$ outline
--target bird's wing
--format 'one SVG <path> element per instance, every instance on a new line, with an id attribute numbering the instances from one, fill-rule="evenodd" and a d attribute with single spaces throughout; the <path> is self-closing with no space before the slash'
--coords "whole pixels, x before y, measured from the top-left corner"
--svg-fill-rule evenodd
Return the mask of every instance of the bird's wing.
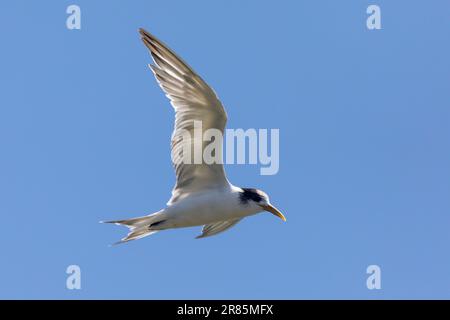
<path id="1" fill-rule="evenodd" d="M 149 50 L 156 65 L 149 65 L 155 76 L 160 86 L 166 94 L 175 110 L 175 124 L 171 144 L 171 156 L 176 175 L 176 184 L 172 192 L 172 197 L 168 204 L 173 203 L 192 193 L 229 185 L 222 163 L 205 164 L 203 160 L 203 151 L 206 144 L 203 140 L 203 134 L 206 130 L 214 128 L 220 130 L 222 137 L 227 119 L 226 113 L 221 103 L 215 93 L 188 65 L 163 43 L 145 30 L 139 29 L 142 40 Z M 201 121 L 202 128 L 199 137 L 194 136 L 194 121 Z M 201 163 L 194 161 L 195 150 L 201 150 Z M 221 146 L 217 149 L 221 156 L 223 140 L 214 142 Z M 194 150 L 194 144 L 201 147 Z M 186 133 L 190 135 L 190 139 L 186 139 Z"/>
<path id="2" fill-rule="evenodd" d="M 235 219 L 224 221 L 222 221 L 210 224 L 205 225 L 202 230 L 202 234 L 196 237 L 197 239 L 199 238 L 203 238 L 215 235 L 224 231 L 225 231 L 230 228 L 237 224 L 240 220 L 243 220 L 240 218 L 236 219 Z"/>

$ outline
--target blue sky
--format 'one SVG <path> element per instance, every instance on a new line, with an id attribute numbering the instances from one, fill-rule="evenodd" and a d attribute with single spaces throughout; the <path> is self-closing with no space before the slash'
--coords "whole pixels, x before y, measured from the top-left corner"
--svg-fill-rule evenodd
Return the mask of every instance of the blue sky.
<path id="1" fill-rule="evenodd" d="M 179 1 L 168 1 L 3 1 L 0 5 L 0 28 L 2 35 L 0 86 L 0 195 L 1 229 L 0 298 L 55 298 L 59 299 L 98 298 L 156 299 L 185 298 L 269 298 L 274 299 L 345 298 L 371 299 L 388 298 L 450 298 L 450 147 L 450 84 L 449 3 L 420 1 Z M 121 227 L 97 224 L 99 220 L 140 216 L 163 208 L 175 183 L 169 155 L 169 140 L 173 123 L 173 111 L 146 66 L 151 60 L 138 35 L 137 29 L 143 26 L 172 47 L 214 88 L 226 107 L 229 117 L 228 128 L 280 128 L 280 172 L 273 176 L 261 176 L 257 165 L 227 165 L 228 178 L 236 185 L 262 188 L 289 219 L 286 224 L 266 213 L 252 217 L 220 236 L 195 241 L 199 228 L 166 231 L 128 245 L 107 247 L 126 233 Z M 366 289 L 366 267 L 375 263 L 382 269 L 382 290 Z M 382 30 L 366 29 L 366 7 L 372 3 L 381 6 Z M 81 266 L 82 290 L 66 290 L 66 267 L 73 264 Z M 82 30 L 66 29 L 66 7 L 71 4 L 81 6 Z"/>

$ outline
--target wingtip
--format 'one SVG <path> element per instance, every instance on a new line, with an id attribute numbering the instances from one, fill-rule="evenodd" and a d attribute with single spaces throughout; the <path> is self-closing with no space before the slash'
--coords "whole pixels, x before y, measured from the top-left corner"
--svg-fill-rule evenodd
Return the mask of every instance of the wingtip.
<path id="1" fill-rule="evenodd" d="M 143 28 L 139 28 L 138 31 L 141 36 L 142 40 L 147 39 L 152 39 L 154 38 L 148 31 Z"/>

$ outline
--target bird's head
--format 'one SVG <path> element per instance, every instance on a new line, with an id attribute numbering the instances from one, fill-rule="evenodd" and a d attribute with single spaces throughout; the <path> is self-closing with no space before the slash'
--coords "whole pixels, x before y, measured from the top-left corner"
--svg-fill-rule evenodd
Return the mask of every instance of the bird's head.
<path id="1" fill-rule="evenodd" d="M 271 204 L 269 200 L 269 196 L 264 192 L 260 190 L 251 188 L 241 188 L 243 192 L 240 192 L 240 200 L 242 204 L 256 206 L 259 211 L 266 211 L 271 213 L 280 218 L 284 221 L 286 221 L 286 219 L 282 213 L 275 207 Z"/>

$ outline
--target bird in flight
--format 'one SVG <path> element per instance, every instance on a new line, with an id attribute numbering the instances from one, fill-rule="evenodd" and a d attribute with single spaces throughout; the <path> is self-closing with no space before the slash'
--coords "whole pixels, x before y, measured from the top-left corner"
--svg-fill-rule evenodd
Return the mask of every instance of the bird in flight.
<path id="1" fill-rule="evenodd" d="M 183 161 L 183 150 L 190 150 L 196 142 L 195 138 L 187 139 L 179 139 L 185 132 L 194 133 L 194 122 L 199 120 L 202 124 L 202 130 L 217 129 L 223 134 L 227 120 L 227 116 L 223 106 L 213 90 L 184 61 L 158 39 L 144 29 L 139 29 L 142 41 L 149 50 L 154 62 L 149 66 L 161 88 L 169 99 L 175 111 L 175 126 L 172 134 L 171 155 L 176 175 L 176 184 L 172 191 L 172 196 L 165 208 L 157 212 L 146 216 L 123 220 L 108 221 L 104 223 L 112 223 L 129 227 L 129 234 L 116 244 L 122 243 L 142 238 L 162 230 L 203 225 L 202 233 L 196 238 L 203 238 L 218 234 L 232 227 L 245 217 L 265 211 L 269 212 L 285 221 L 284 215 L 270 203 L 268 195 L 259 189 L 236 187 L 227 180 L 222 163 L 212 163 L 212 164 Z M 203 140 L 200 147 L 204 148 Z"/>

